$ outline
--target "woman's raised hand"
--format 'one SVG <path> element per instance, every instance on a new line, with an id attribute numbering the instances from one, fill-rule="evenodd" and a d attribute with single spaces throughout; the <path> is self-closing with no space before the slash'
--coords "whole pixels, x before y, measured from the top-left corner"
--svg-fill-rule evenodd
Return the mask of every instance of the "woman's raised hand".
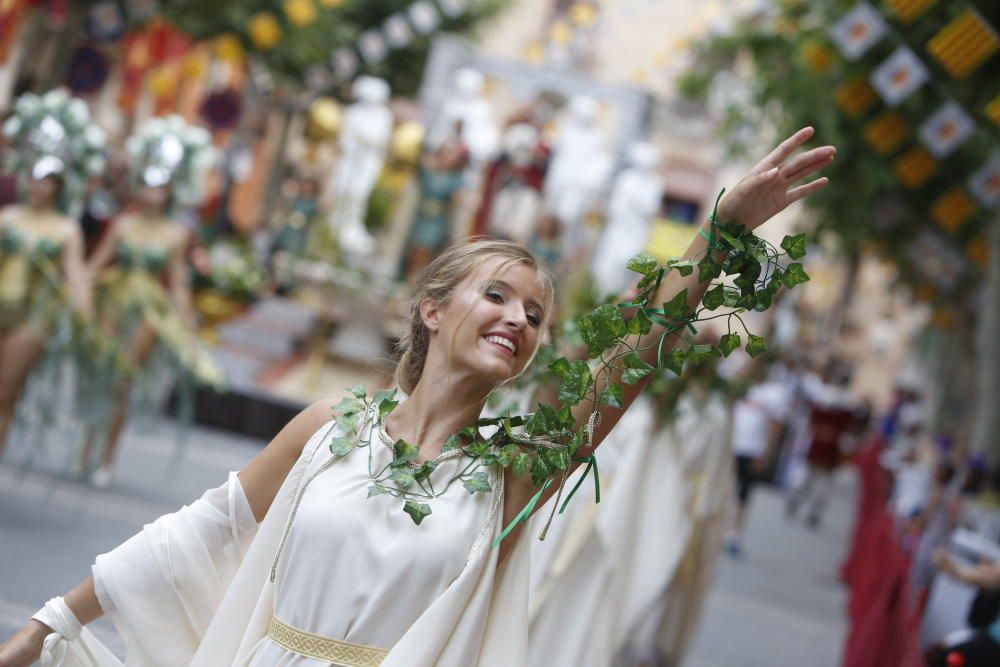
<path id="1" fill-rule="evenodd" d="M 800 146 L 813 136 L 814 130 L 811 126 L 798 131 L 780 144 L 767 156 L 753 167 L 723 198 L 717 210 L 718 222 L 740 224 L 752 231 L 792 203 L 821 189 L 829 182 L 825 176 L 799 185 L 795 185 L 832 163 L 837 150 L 832 146 L 823 146 L 792 155 Z"/>

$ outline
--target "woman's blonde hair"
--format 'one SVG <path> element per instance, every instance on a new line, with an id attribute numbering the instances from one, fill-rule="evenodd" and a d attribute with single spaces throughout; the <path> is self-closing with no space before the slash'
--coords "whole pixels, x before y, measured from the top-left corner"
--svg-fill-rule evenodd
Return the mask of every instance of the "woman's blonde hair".
<path id="1" fill-rule="evenodd" d="M 451 299 L 459 285 L 479 266 L 487 260 L 498 257 L 505 260 L 494 270 L 494 276 L 510 265 L 523 264 L 536 270 L 546 291 L 544 320 L 540 328 L 544 330 L 550 313 L 554 290 L 552 280 L 547 271 L 540 267 L 535 257 L 524 246 L 508 241 L 493 239 L 472 238 L 465 242 L 453 245 L 432 261 L 421 273 L 414 295 L 409 318 L 397 348 L 400 356 L 395 373 L 397 384 L 407 394 L 411 393 L 419 381 L 425 365 L 430 337 L 430 333 L 421 316 L 420 305 L 427 298 L 439 304 L 445 304 Z"/>

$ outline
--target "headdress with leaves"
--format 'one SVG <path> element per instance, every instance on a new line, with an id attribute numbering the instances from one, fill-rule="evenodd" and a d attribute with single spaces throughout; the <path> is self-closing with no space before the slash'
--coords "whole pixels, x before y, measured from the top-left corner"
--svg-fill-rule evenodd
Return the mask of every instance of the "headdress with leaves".
<path id="1" fill-rule="evenodd" d="M 203 201 L 205 193 L 203 188 L 205 172 L 215 164 L 216 156 L 210 132 L 204 128 L 189 124 L 177 114 L 164 117 L 155 117 L 148 120 L 124 144 L 131 162 L 133 178 L 136 182 L 155 187 L 171 185 L 175 202 L 182 206 L 197 206 Z"/>
<path id="2" fill-rule="evenodd" d="M 51 175 L 59 176 L 63 182 L 58 204 L 61 210 L 72 215 L 81 204 L 88 177 L 101 175 L 106 167 L 106 134 L 92 121 L 88 107 L 83 100 L 69 95 L 64 89 L 58 88 L 39 96 L 33 93 L 25 93 L 16 100 L 11 116 L 5 122 L 2 129 L 3 135 L 13 148 L 5 166 L 5 170 L 36 179 Z"/>

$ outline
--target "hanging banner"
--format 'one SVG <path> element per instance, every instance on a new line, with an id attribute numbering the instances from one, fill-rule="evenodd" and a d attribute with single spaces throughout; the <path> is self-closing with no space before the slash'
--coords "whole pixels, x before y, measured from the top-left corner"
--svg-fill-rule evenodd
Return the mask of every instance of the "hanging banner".
<path id="1" fill-rule="evenodd" d="M 890 57 L 874 70 L 870 78 L 872 85 L 888 106 L 895 107 L 926 83 L 929 78 L 928 70 L 914 53 L 908 48 L 902 45 Z"/>
<path id="2" fill-rule="evenodd" d="M 869 3 L 861 2 L 844 15 L 830 30 L 830 36 L 846 60 L 854 61 L 859 58 L 884 37 L 887 32 L 887 26 L 879 13 Z"/>
<path id="3" fill-rule="evenodd" d="M 1000 153 L 995 153 L 984 166 L 972 176 L 969 182 L 969 190 L 978 203 L 985 208 L 995 209 L 1000 201 Z"/>
<path id="4" fill-rule="evenodd" d="M 955 101 L 949 101 L 933 114 L 928 119 L 919 129 L 920 139 L 930 152 L 938 159 L 942 159 L 948 156 L 969 138 L 974 131 L 975 125 L 971 117 Z"/>

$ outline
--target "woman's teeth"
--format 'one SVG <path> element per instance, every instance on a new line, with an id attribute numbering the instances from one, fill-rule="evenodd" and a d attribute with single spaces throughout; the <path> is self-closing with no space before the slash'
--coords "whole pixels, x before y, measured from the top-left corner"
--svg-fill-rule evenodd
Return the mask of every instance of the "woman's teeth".
<path id="1" fill-rule="evenodd" d="M 516 348 L 513 342 L 506 338 L 501 336 L 491 335 L 486 337 L 487 341 L 501 345 L 508 349 L 512 354 L 516 354 Z"/>

